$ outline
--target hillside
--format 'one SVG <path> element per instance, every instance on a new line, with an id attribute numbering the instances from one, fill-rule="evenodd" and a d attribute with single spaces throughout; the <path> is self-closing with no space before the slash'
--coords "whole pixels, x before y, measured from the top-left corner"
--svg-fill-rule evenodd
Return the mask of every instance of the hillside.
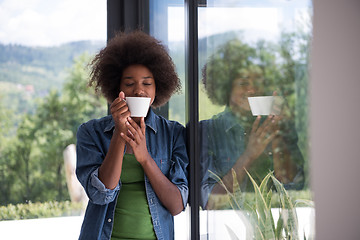
<path id="1" fill-rule="evenodd" d="M 85 52 L 92 54 L 105 45 L 106 44 L 101 42 L 81 41 L 79 42 L 73 42 L 54 47 L 30 47 L 18 45 L 6 45 L 0 44 L 0 82 L 5 82 L 17 85 L 29 86 L 29 84 L 37 95 L 42 95 L 52 87 L 60 88 L 64 80 L 64 76 L 66 75 L 66 69 L 72 66 L 74 58 Z"/>
<path id="2" fill-rule="evenodd" d="M 105 42 L 80 41 L 67 43 L 59 46 L 45 47 L 32 47 L 13 44 L 4 45 L 0 43 L 0 100 L 2 105 L 11 110 L 16 114 L 31 113 L 35 110 L 36 106 L 34 100 L 46 96 L 50 89 L 54 88 L 60 90 L 68 75 L 67 70 L 73 66 L 73 59 L 87 51 L 91 56 L 100 49 L 105 46 Z M 199 39 L 199 69 L 201 69 L 205 63 L 209 54 L 211 54 L 217 47 L 230 39 L 240 35 L 240 32 L 229 32 L 211 36 L 207 38 Z M 183 81 L 185 78 L 184 54 L 185 49 L 184 42 L 170 42 L 168 46 L 180 77 Z"/>
<path id="3" fill-rule="evenodd" d="M 106 44 L 102 42 L 80 41 L 67 43 L 59 46 L 49 47 L 32 47 L 9 44 L 8 45 L 0 44 L 0 97 L 1 105 L 12 111 L 16 114 L 31 113 L 35 110 L 35 99 L 47 95 L 50 89 L 54 88 L 60 91 L 67 76 L 67 70 L 71 68 L 76 57 L 86 52 L 92 55 Z"/>

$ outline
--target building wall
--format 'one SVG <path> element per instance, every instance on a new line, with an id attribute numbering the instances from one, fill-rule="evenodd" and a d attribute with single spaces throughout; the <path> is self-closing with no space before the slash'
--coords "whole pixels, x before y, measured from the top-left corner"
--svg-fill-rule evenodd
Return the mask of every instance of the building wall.
<path id="1" fill-rule="evenodd" d="M 343 239 L 360 239 L 360 233 L 360 98 L 360 0 L 314 0 L 314 40 L 311 63 L 311 81 L 310 86 L 311 96 L 311 145 L 312 151 L 311 156 L 312 160 L 311 164 L 312 182 L 315 193 L 316 215 L 316 240 Z"/>

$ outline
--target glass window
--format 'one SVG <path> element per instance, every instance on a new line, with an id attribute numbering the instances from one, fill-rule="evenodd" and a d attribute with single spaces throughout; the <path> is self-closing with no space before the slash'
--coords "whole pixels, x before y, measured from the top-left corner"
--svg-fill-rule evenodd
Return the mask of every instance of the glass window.
<path id="1" fill-rule="evenodd" d="M 93 54 L 106 45 L 106 2 L 98 0 L 92 1 L 46 1 L 42 0 L 26 1 L 16 4 L 12 1 L 5 0 L 0 2 L 0 186 L 0 225 L 1 239 L 51 239 L 55 234 L 58 239 L 76 239 L 80 231 L 83 211 L 87 201 L 82 190 L 74 175 L 76 130 L 81 123 L 107 114 L 106 100 L 94 94 L 93 89 L 87 88 L 88 74 L 86 66 Z"/>
<path id="2" fill-rule="evenodd" d="M 312 11 L 311 1 L 298 0 L 290 1 L 207 1 L 207 5 L 198 9 L 199 61 L 200 70 L 199 105 L 201 148 L 201 189 L 200 230 L 201 238 L 214 239 L 271 239 L 295 237 L 310 239 L 314 237 L 314 213 L 311 189 L 309 185 L 308 106 L 308 67 L 312 25 L 311 21 Z"/>
<path id="3" fill-rule="evenodd" d="M 167 106 L 168 119 L 177 121 L 185 126 L 185 49 L 185 34 L 184 1 L 150 1 L 150 34 L 165 43 L 168 47 L 170 55 L 176 65 L 176 69 L 181 82 L 182 88 L 180 92 L 172 96 Z M 174 217 L 175 231 L 175 239 L 188 239 L 190 229 L 188 212 L 190 208 L 186 207 L 185 211 Z"/>

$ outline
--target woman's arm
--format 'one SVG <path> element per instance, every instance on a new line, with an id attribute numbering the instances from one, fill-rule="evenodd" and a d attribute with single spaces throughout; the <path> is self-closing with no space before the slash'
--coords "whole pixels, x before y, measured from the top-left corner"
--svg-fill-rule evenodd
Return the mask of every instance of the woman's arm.
<path id="1" fill-rule="evenodd" d="M 124 92 L 120 92 L 119 97 L 114 100 L 110 107 L 111 114 L 115 123 L 115 127 L 108 151 L 104 160 L 102 164 L 99 169 L 99 178 L 107 189 L 114 189 L 118 184 L 120 179 L 122 168 L 123 158 L 126 141 L 121 137 L 120 133 L 126 133 L 128 130 L 126 123 L 127 119 L 130 115 L 128 108 L 125 101 L 122 100 L 125 98 Z"/>
<path id="2" fill-rule="evenodd" d="M 99 168 L 103 162 L 104 158 L 103 151 L 101 144 L 102 141 L 99 139 L 95 139 L 97 135 L 96 131 L 100 129 L 96 121 L 92 121 L 87 123 L 80 126 L 77 132 L 77 142 L 76 147 L 77 161 L 76 174 L 78 179 L 84 188 L 86 192 L 89 199 L 92 203 L 101 205 L 106 204 L 114 200 L 118 187 L 116 187 L 112 190 L 106 187 L 98 177 L 99 173 Z"/>
<path id="3" fill-rule="evenodd" d="M 288 149 L 286 145 L 289 143 L 285 143 L 283 137 L 279 136 L 272 141 L 274 172 L 276 178 L 281 182 L 285 184 L 292 182 L 297 174 L 297 164 L 293 161 L 292 156 L 292 154 Z"/>
<path id="4" fill-rule="evenodd" d="M 276 126 L 277 122 L 276 118 L 273 116 L 269 116 L 260 126 L 260 116 L 258 116 L 253 124 L 248 143 L 245 150 L 238 159 L 232 168 L 236 173 L 238 183 L 241 183 L 246 175 L 245 169 L 249 169 L 256 160 L 263 152 L 269 143 L 273 140 L 277 133 L 277 131 L 274 131 L 274 126 Z M 222 178 L 222 180 L 228 190 L 231 192 L 233 191 L 233 180 L 232 169 Z M 216 183 L 211 193 L 220 193 L 224 194 L 225 190 L 222 184 Z"/>
<path id="5" fill-rule="evenodd" d="M 156 194 L 162 203 L 169 211 L 173 216 L 181 212 L 184 208 L 182 197 L 179 190 L 177 186 L 170 181 L 161 171 L 155 162 L 150 155 L 147 149 L 146 144 L 145 128 L 146 129 L 144 118 L 141 118 L 140 123 L 140 127 L 136 122 L 130 118 L 128 119 L 127 125 L 131 133 L 131 137 L 121 133 L 121 135 L 131 147 L 137 160 L 142 166 L 146 175 L 148 178 Z"/>
<path id="6" fill-rule="evenodd" d="M 99 178 L 106 188 L 110 189 L 114 189 L 118 185 L 120 178 L 122 169 L 123 157 L 125 146 L 125 142 L 123 138 L 119 134 L 117 129 L 115 129 L 110 144 L 109 149 L 103 162 L 99 169 Z"/>

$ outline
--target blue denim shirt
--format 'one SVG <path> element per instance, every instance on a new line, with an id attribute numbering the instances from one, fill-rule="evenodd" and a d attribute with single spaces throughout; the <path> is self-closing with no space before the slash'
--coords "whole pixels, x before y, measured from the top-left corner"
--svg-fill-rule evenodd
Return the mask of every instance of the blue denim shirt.
<path id="1" fill-rule="evenodd" d="M 108 151 L 114 128 L 114 122 L 111 115 L 99 119 L 95 119 L 81 125 L 78 130 L 77 137 L 77 164 L 76 173 L 79 180 L 88 195 L 89 200 L 81 230 L 79 239 L 110 239 L 112 231 L 114 212 L 118 194 L 121 189 L 121 179 L 117 186 L 112 190 L 105 187 L 98 177 L 98 170 L 104 159 Z M 145 121 L 146 125 L 146 138 L 148 151 L 162 172 L 171 182 L 177 186 L 181 194 L 184 206 L 186 206 L 188 197 L 188 188 L 187 171 L 188 159 L 185 141 L 185 128 L 177 122 L 166 120 L 165 118 L 158 116 L 150 109 L 147 117 Z M 158 239 L 174 239 L 174 222 L 173 217 L 170 213 L 162 204 L 156 195 L 148 179 L 145 174 L 145 185 L 146 193 L 155 233 Z"/>
<path id="2" fill-rule="evenodd" d="M 231 111 L 228 106 L 224 111 L 213 117 L 212 119 L 204 120 L 200 122 L 201 150 L 201 206 L 205 207 L 209 196 L 217 180 L 207 171 L 210 170 L 221 178 L 227 174 L 238 160 L 245 150 L 247 143 L 247 133 L 250 133 L 252 125 L 256 117 L 246 118 L 239 120 Z M 304 160 L 300 150 L 297 144 L 298 138 L 294 127 L 290 121 L 285 125 L 281 129 L 281 134 L 286 143 L 286 149 L 290 154 L 290 158 L 296 163 L 298 172 L 293 182 L 283 185 L 287 189 L 302 189 L 304 182 L 304 174 L 303 170 Z M 265 150 L 258 158 L 248 170 L 257 183 L 260 184 L 263 179 L 270 171 L 274 170 L 271 145 L 269 144 Z M 253 191 L 253 186 L 249 178 L 246 176 L 240 186 L 241 191 Z M 280 149 L 281 152 L 285 149 Z"/>

